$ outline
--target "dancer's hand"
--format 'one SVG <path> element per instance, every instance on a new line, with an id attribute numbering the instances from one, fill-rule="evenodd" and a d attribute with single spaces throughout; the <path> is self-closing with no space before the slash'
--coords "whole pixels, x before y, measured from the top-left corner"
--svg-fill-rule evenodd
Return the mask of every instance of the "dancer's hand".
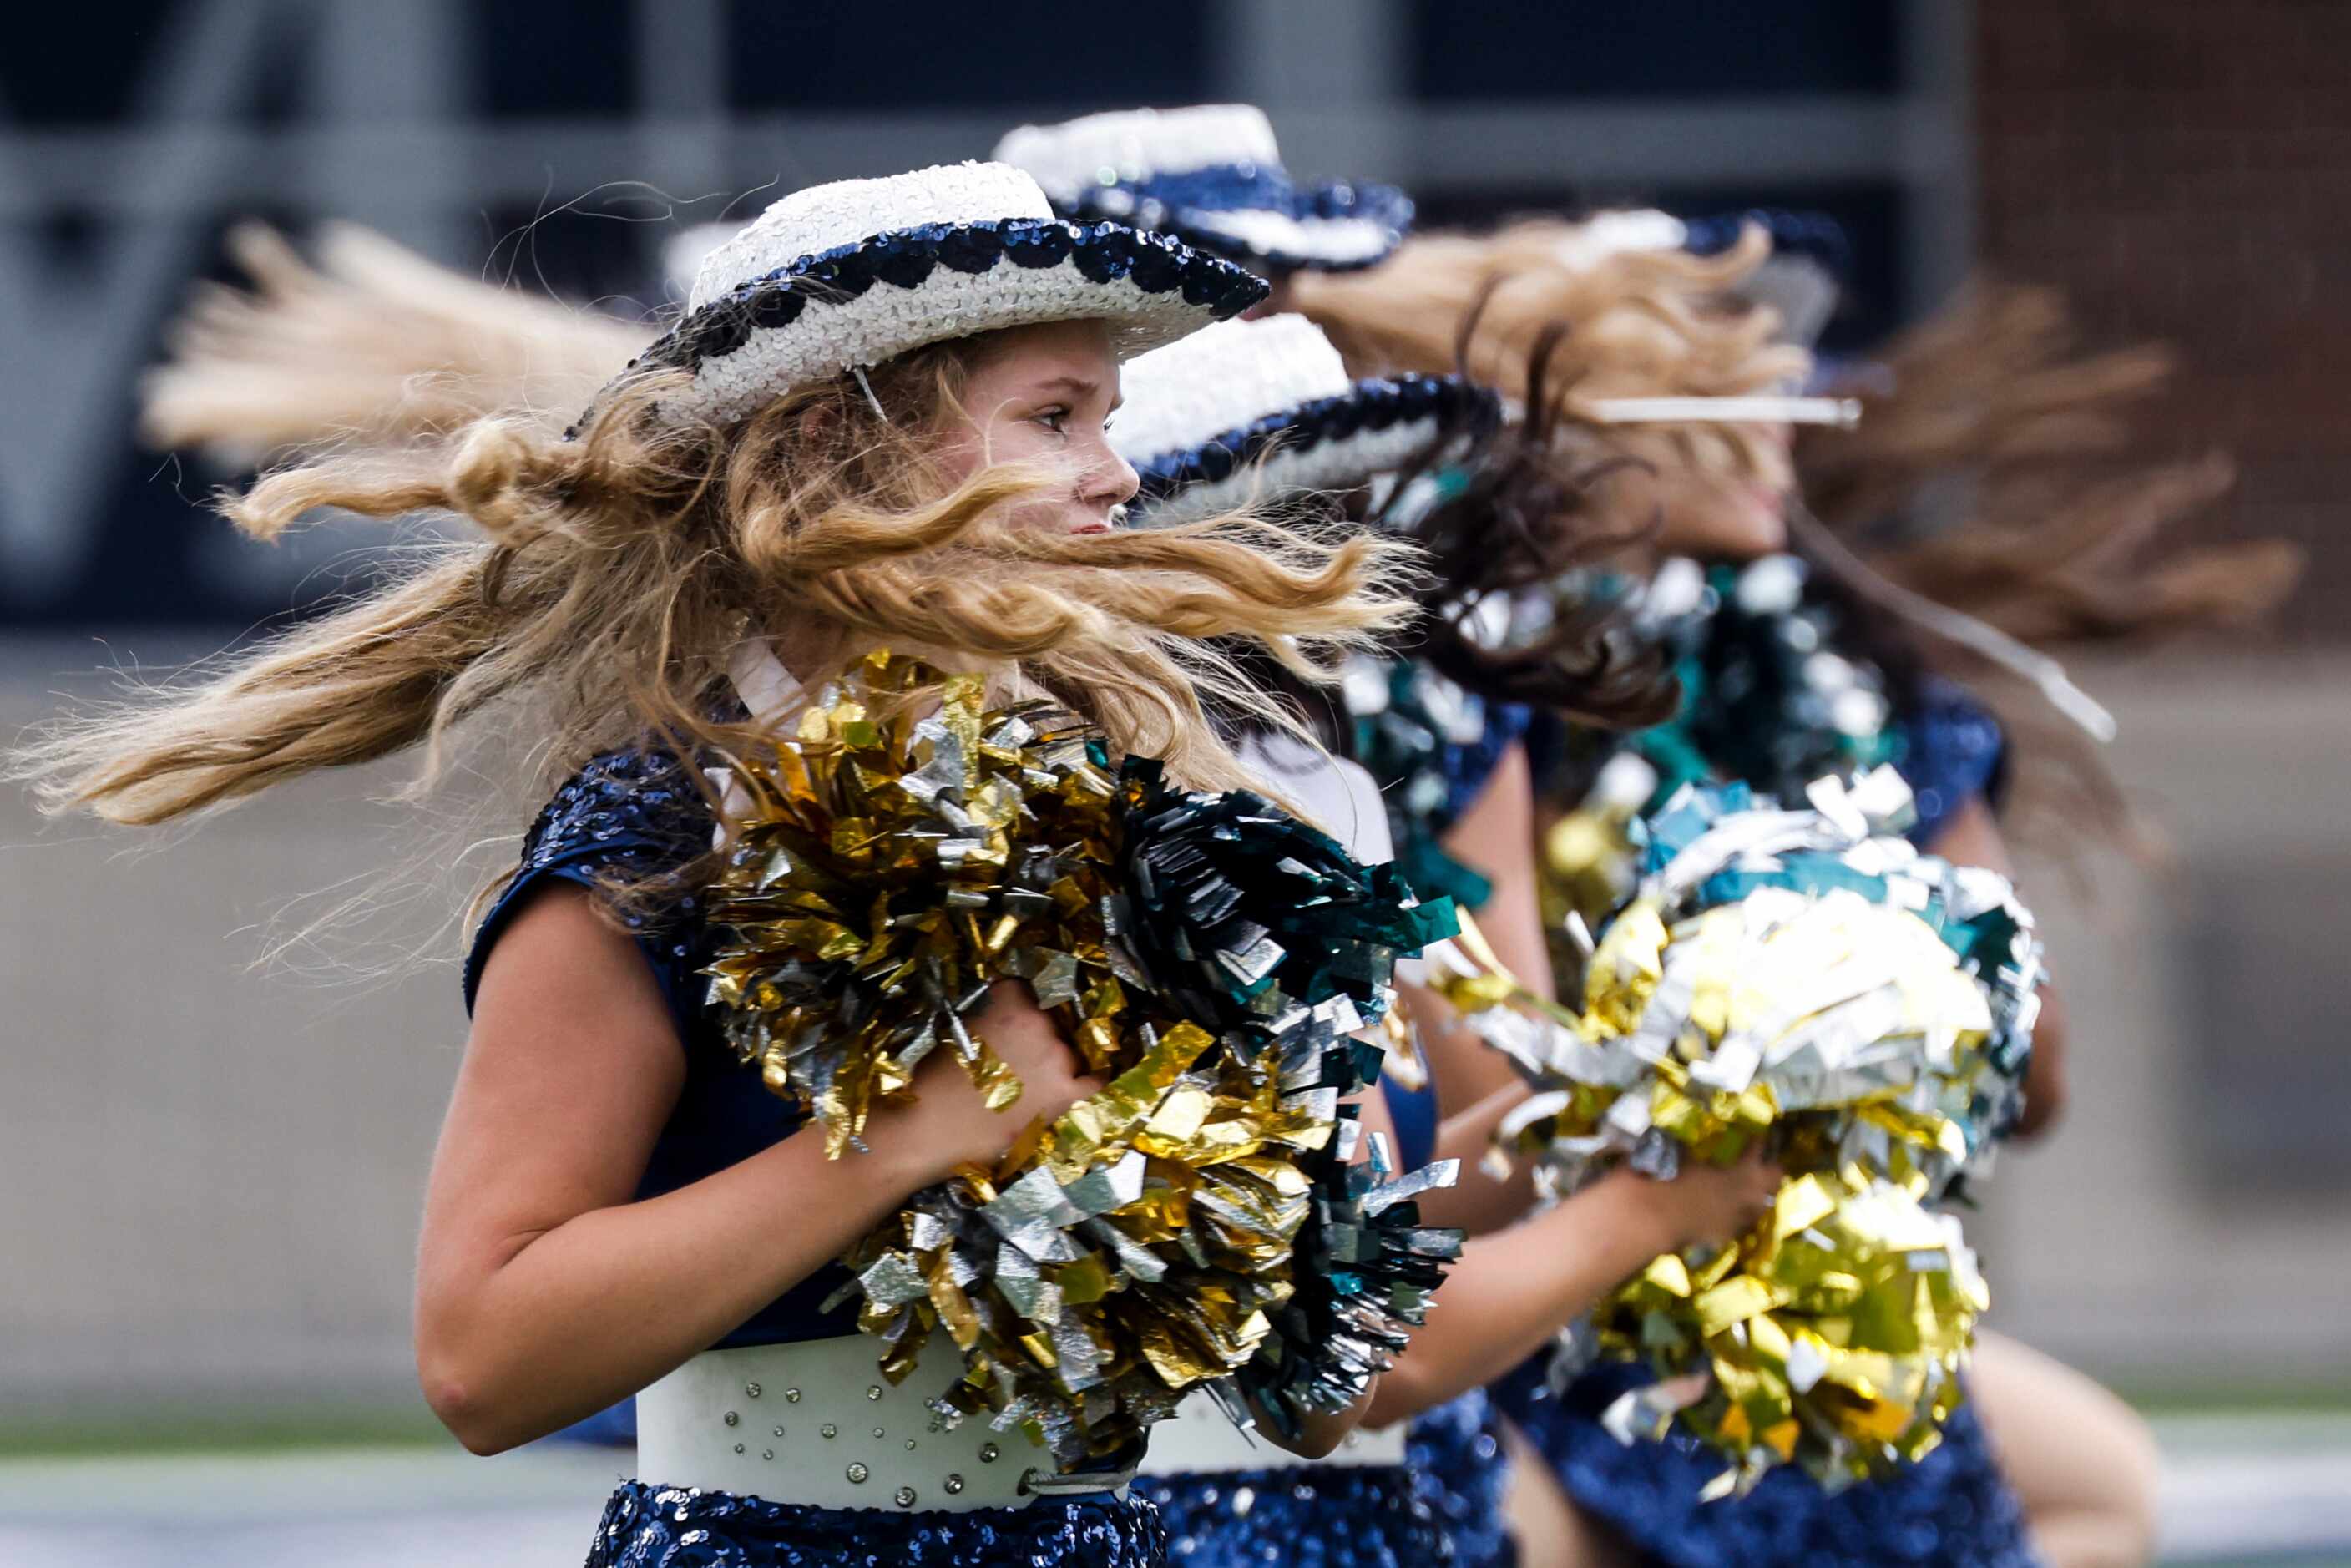
<path id="1" fill-rule="evenodd" d="M 987 1003 L 966 1019 L 970 1034 L 987 1043 L 1019 1079 L 1022 1090 L 1014 1103 L 999 1111 L 989 1110 L 961 1063 L 946 1044 L 935 1049 L 915 1071 L 913 1103 L 884 1113 L 898 1125 L 875 1128 L 867 1140 L 878 1150 L 885 1138 L 912 1156 L 924 1185 L 944 1178 L 959 1164 L 992 1164 L 1035 1116 L 1055 1117 L 1071 1105 L 1101 1091 L 1102 1082 L 1083 1072 L 1081 1060 L 1022 982 L 1002 980 L 992 987 Z"/>
<path id="2" fill-rule="evenodd" d="M 1677 1251 L 1695 1245 L 1724 1245 L 1747 1230 L 1769 1209 L 1784 1175 L 1777 1162 L 1766 1159 L 1759 1144 L 1729 1166 L 1717 1166 L 1685 1156 L 1675 1177 L 1661 1181 L 1625 1169 L 1603 1179 L 1637 1184 L 1627 1192 L 1656 1228 L 1662 1251 Z"/>

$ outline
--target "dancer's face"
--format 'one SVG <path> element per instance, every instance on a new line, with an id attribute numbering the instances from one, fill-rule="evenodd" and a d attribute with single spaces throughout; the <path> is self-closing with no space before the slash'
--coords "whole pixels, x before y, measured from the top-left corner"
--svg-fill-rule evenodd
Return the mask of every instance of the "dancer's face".
<path id="1" fill-rule="evenodd" d="M 1138 476 L 1106 441 L 1106 424 L 1120 401 L 1119 369 L 1106 322 L 1071 321 L 1002 329 L 977 340 L 967 370 L 960 415 L 951 412 L 939 455 L 951 482 L 959 483 L 989 464 L 1040 462 L 1061 476 L 1061 482 L 1013 514 L 1019 525 L 1081 534 L 1109 530 L 1113 508 L 1128 501 L 1138 489 Z"/>
<path id="2" fill-rule="evenodd" d="M 1786 511 L 1793 488 L 1785 460 L 1792 434 L 1788 425 L 1756 426 L 1752 433 L 1763 438 L 1782 459 L 1773 476 L 1729 476 L 1675 467 L 1660 473 L 1655 494 L 1662 515 L 1656 543 L 1667 554 L 1719 560 L 1745 561 L 1786 549 L 1788 538 Z"/>

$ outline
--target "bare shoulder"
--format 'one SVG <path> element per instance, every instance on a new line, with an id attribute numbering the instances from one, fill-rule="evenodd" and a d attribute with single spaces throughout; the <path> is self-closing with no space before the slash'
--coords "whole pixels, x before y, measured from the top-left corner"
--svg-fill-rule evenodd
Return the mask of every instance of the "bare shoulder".
<path id="1" fill-rule="evenodd" d="M 2005 841 L 1991 806 L 1980 795 L 1976 795 L 1952 812 L 1928 848 L 1933 853 L 1957 864 L 1979 866 L 2012 876 L 2013 869 Z"/>
<path id="2" fill-rule="evenodd" d="M 595 894 L 575 883 L 546 885 L 508 922 L 484 963 L 475 1009 L 476 1036 L 486 1019 L 503 1028 L 511 1022 L 573 1012 L 584 1007 L 633 1012 L 638 1002 L 648 1004 L 668 1027 L 659 988 L 633 938 L 597 907 Z"/>
<path id="3" fill-rule="evenodd" d="M 444 1134 L 444 1159 L 464 1159 L 473 1145 L 511 1174 L 624 1170 L 631 1187 L 684 1081 L 684 1051 L 658 984 L 637 943 L 600 913 L 591 892 L 572 884 L 547 887 L 514 917 L 484 964 L 465 1056 Z"/>

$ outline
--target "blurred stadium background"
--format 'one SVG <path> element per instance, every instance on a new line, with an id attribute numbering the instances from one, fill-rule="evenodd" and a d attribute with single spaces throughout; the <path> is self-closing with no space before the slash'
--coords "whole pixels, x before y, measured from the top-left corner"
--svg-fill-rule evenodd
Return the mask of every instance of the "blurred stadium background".
<path id="1" fill-rule="evenodd" d="M 2077 671 L 2120 715 L 2116 764 L 2175 839 L 2173 873 L 2027 866 L 2076 1024 L 2074 1112 L 2053 1142 L 2011 1159 L 1980 1225 L 2004 1329 L 2105 1377 L 2157 1417 L 2171 1465 L 2166 1548 L 2177 1561 L 2351 1562 L 2351 1057 L 2342 888 L 2351 884 L 2351 648 L 2339 608 L 2351 564 L 2339 520 L 2351 483 L 2351 7 L 2318 0 L 1238 0 L 1120 6 L 648 0 L 120 0 L 19 13 L 0 52 L 0 734 L 103 686 L 101 664 L 170 667 L 331 594 L 387 537 L 331 526 L 275 550 L 239 542 L 202 507 L 225 475 L 136 447 L 133 390 L 192 281 L 222 272 L 225 225 L 258 215 L 297 233 L 344 217 L 517 288 L 626 309 L 660 308 L 660 249 L 678 229 L 804 183 L 983 154 L 1007 125 L 1106 108 L 1247 99 L 1270 111 L 1293 171 L 1394 179 L 1437 225 L 1632 200 L 1691 212 L 1772 204 L 1828 211 L 1852 235 L 1860 272 L 1827 346 L 1851 353 L 1923 313 L 1975 270 L 2067 288 L 2094 342 L 2172 341 L 2189 368 L 2158 423 L 2165 451 L 2231 450 L 2242 477 L 2210 530 L 2296 538 L 2313 561 L 2304 589 L 2266 637 Z M 336 983 L 313 948 L 255 967 L 277 936 L 403 852 L 389 775 L 317 781 L 154 846 L 0 809 L 0 1561 L 45 1561 L 70 1521 L 78 1562 L 435 1563 L 448 1544 L 395 1528 L 403 1498 L 455 1484 L 511 1516 L 516 1563 L 574 1560 L 615 1461 L 579 1453 L 468 1461 L 437 1435 L 412 1384 L 406 1313 L 418 1193 L 461 1038 L 449 897 L 511 852 L 490 842 L 365 933 L 369 979 Z"/>

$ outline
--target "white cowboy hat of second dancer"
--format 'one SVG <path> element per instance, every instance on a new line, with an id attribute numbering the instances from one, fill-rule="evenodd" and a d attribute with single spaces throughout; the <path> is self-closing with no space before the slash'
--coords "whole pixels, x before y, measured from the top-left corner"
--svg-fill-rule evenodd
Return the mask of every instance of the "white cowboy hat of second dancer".
<path id="1" fill-rule="evenodd" d="M 1438 444 L 1499 417 L 1496 394 L 1455 377 L 1408 376 L 1355 380 L 1321 329 L 1302 316 L 1282 315 L 1221 324 L 1133 361 L 1123 371 L 1123 402 L 1110 430 L 1111 444 L 1136 468 L 1142 483 L 1135 507 L 1145 527 L 1207 517 L 1255 500 L 1270 501 L 1302 493 L 1352 489 L 1430 455 Z"/>

